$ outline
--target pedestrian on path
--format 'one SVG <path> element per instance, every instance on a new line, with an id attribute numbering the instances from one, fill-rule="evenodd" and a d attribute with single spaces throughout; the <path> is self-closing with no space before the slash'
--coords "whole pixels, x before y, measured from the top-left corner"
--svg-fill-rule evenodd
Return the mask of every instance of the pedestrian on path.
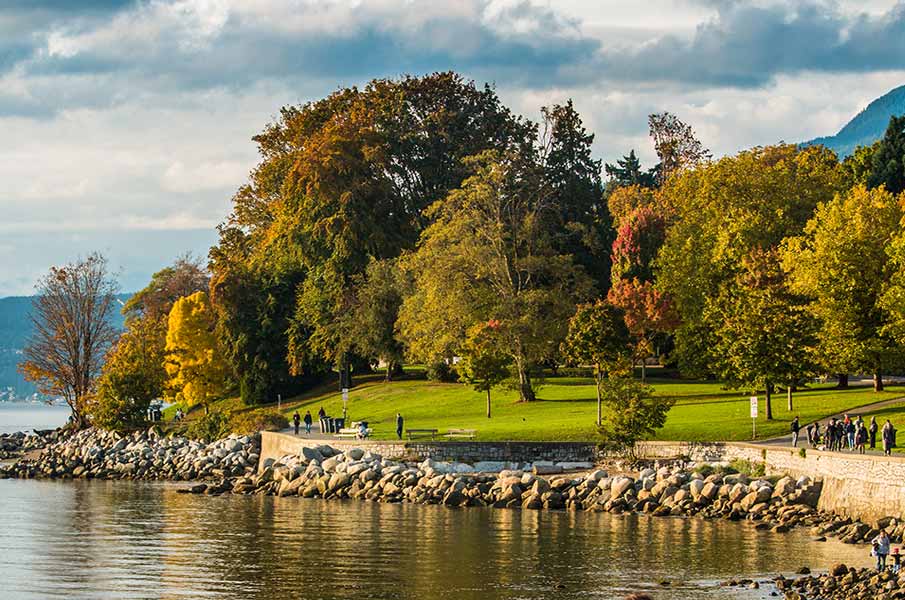
<path id="1" fill-rule="evenodd" d="M 306 431 L 306 435 L 310 435 L 311 431 L 312 423 L 313 419 L 309 409 L 304 417 L 304 422 Z"/>
<path id="2" fill-rule="evenodd" d="M 882 430 L 882 439 L 884 454 L 887 456 L 891 455 L 891 451 L 894 441 L 894 429 L 889 419 L 887 419 Z"/>
<path id="3" fill-rule="evenodd" d="M 294 433 L 297 436 L 299 433 L 299 428 L 301 419 L 299 414 L 297 410 L 293 415 Z"/>
<path id="4" fill-rule="evenodd" d="M 397 438 L 401 440 L 403 432 L 404 420 L 401 414 L 397 412 L 396 419 L 396 430 Z"/>
<path id="5" fill-rule="evenodd" d="M 798 440 L 800 431 L 800 424 L 799 417 L 795 416 L 791 424 L 792 439 L 792 443 L 793 447 L 797 447 Z"/>
<path id="6" fill-rule="evenodd" d="M 868 436 L 868 432 L 862 421 L 856 432 L 856 438 L 855 445 L 857 450 L 859 454 L 865 454 L 865 445 L 867 441 Z"/>
<path id="7" fill-rule="evenodd" d="M 876 447 L 876 443 L 877 433 L 879 428 L 875 416 L 872 416 L 868 430 L 869 432 L 869 446 L 873 451 Z"/>
<path id="8" fill-rule="evenodd" d="M 853 422 L 846 413 L 844 420 L 844 432 L 845 438 L 847 442 L 849 451 L 854 449 L 855 435 L 855 427 Z"/>

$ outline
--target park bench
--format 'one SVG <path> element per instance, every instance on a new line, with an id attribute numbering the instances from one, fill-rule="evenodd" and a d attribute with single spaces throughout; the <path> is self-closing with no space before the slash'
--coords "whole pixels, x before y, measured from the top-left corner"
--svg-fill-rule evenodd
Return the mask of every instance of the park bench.
<path id="1" fill-rule="evenodd" d="M 450 439 L 475 439 L 477 433 L 475 429 L 449 429 L 447 433 L 443 435 Z"/>
<path id="2" fill-rule="evenodd" d="M 338 433 L 335 434 L 335 437 L 340 438 L 350 439 L 354 439 L 358 438 L 359 434 L 359 427 L 354 427 L 352 428 L 344 428 L 340 429 Z M 372 432 L 372 428 L 367 428 L 365 438 L 370 437 Z"/>
<path id="3" fill-rule="evenodd" d="M 436 436 L 439 430 L 435 429 L 407 429 L 406 432 L 409 440 L 429 437 L 433 440 Z"/>

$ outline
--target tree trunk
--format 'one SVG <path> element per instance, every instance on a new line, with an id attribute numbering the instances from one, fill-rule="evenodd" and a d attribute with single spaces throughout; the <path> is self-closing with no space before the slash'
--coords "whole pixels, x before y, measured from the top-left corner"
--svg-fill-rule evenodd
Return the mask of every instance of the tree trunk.
<path id="1" fill-rule="evenodd" d="M 387 362 L 386 371 L 385 382 L 389 383 L 390 382 L 392 381 L 392 376 L 394 369 L 394 363 L 390 362 Z"/>
<path id="2" fill-rule="evenodd" d="M 491 391 L 489 387 L 486 392 L 487 394 L 486 415 L 489 420 L 491 417 Z"/>
<path id="3" fill-rule="evenodd" d="M 884 386 L 882 376 L 882 375 L 879 371 L 874 374 L 874 391 L 879 392 L 884 390 Z"/>
<path id="4" fill-rule="evenodd" d="M 595 378 L 596 382 L 597 408 L 597 417 L 596 422 L 598 427 L 602 425 L 602 395 L 601 391 L 602 379 L 602 373 L 601 375 L 598 369 L 598 373 Z"/>
<path id="5" fill-rule="evenodd" d="M 765 388 L 766 418 L 768 420 L 772 420 L 773 418 L 771 402 L 772 399 L 773 385 L 771 382 L 767 382 Z"/>
<path id="6" fill-rule="evenodd" d="M 519 385 L 520 401 L 527 402 L 532 401 L 536 399 L 532 386 L 530 376 L 527 365 L 525 363 L 524 359 L 517 359 L 516 364 L 519 377 Z"/>
<path id="7" fill-rule="evenodd" d="M 849 386 L 849 378 L 848 374 L 837 374 L 837 389 L 847 389 Z"/>
<path id="8" fill-rule="evenodd" d="M 793 387 L 791 383 L 787 386 L 787 406 L 790 413 L 793 411 Z"/>

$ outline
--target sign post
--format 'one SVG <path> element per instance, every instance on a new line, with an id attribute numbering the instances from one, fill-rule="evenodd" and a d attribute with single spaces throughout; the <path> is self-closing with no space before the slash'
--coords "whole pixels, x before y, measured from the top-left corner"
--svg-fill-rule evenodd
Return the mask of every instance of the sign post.
<path id="1" fill-rule="evenodd" d="M 756 420 L 758 416 L 758 396 L 750 396 L 750 415 L 752 419 L 752 439 L 756 439 Z"/>
<path id="2" fill-rule="evenodd" d="M 343 411 L 343 419 L 345 420 L 347 416 L 347 405 L 349 397 L 349 388 L 345 387 L 340 391 L 342 391 Z"/>

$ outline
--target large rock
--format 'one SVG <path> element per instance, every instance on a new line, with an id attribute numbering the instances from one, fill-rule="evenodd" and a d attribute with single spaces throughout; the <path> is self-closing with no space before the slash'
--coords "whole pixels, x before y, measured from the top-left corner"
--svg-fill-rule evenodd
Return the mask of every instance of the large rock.
<path id="1" fill-rule="evenodd" d="M 627 477 L 617 477 L 612 480 L 610 491 L 610 499 L 614 500 L 622 497 L 624 493 L 634 485 L 634 479 Z"/>

